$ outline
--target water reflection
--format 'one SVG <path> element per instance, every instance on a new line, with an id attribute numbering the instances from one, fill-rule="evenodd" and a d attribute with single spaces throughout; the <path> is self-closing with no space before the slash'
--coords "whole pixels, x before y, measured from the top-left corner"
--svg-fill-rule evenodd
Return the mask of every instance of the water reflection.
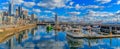
<path id="1" fill-rule="evenodd" d="M 67 45 L 65 38 L 66 40 L 65 35 L 65 33 L 61 32 L 56 30 L 56 31 L 53 30 L 48 33 L 45 31 L 45 27 L 41 26 L 39 26 L 34 28 L 26 30 L 25 30 L 15 34 L 14 36 L 6 41 L 5 42 L 4 44 L 0 44 L 1 45 L 6 45 L 3 47 L 7 47 L 2 49 L 47 49 L 51 48 L 52 49 L 57 49 L 55 48 L 60 49 L 66 49 L 67 48 L 66 45 L 67 47 L 66 43 Z"/>
<path id="2" fill-rule="evenodd" d="M 33 28 L 31 29 L 31 33 L 34 37 L 36 32 L 38 28 L 38 27 Z"/>
<path id="3" fill-rule="evenodd" d="M 26 41 L 28 38 L 29 37 L 29 33 L 34 36 L 38 28 L 38 27 L 32 28 L 32 29 L 24 30 L 24 31 L 19 32 L 13 36 L 13 38 L 11 38 L 6 41 L 5 41 L 5 44 L 6 46 L 5 46 L 6 47 L 5 49 L 17 49 L 18 48 L 18 49 L 24 49 L 24 47 L 27 47 L 30 44 L 26 43 L 26 45 L 25 46 L 22 45 L 25 44 L 24 41 Z M 3 45 L 3 44 L 0 44 Z M 27 45 L 27 46 L 26 45 Z M 4 48 L 3 49 L 4 49 Z"/>
<path id="4" fill-rule="evenodd" d="M 118 38 L 108 38 L 92 39 L 76 39 L 66 36 L 66 33 L 62 31 L 53 30 L 48 33 L 47 31 L 46 33 L 46 27 L 44 26 L 38 26 L 36 27 L 31 29 L 25 30 L 15 34 L 12 38 L 8 38 L 7 40 L 0 44 L 0 49 L 119 49 L 120 47 L 120 41 L 119 43 L 120 39 Z"/>
<path id="5" fill-rule="evenodd" d="M 105 38 L 103 39 L 79 39 L 79 41 L 76 39 L 68 40 L 68 42 L 70 49 L 119 49 L 120 47 L 120 41 L 119 43 L 120 39 L 116 38 Z"/>

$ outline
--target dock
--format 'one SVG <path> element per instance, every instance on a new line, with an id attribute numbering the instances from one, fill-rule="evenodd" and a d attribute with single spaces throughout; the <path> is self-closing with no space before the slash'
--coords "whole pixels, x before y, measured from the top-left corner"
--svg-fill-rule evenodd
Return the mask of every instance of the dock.
<path id="1" fill-rule="evenodd" d="M 5 29 L 1 32 L 0 33 L 0 43 L 4 41 L 8 38 L 11 37 L 11 36 L 16 34 L 20 32 L 21 31 L 32 28 L 36 26 L 36 24 L 30 24 L 22 26 L 21 26 L 10 28 L 3 28 Z M 2 30 L 2 29 L 1 28 L 1 30 Z"/>
<path id="2" fill-rule="evenodd" d="M 75 39 L 80 39 L 84 38 L 91 39 L 95 39 L 108 38 L 115 38 L 120 37 L 120 35 L 89 35 L 85 34 L 83 35 L 79 35 L 72 33 L 65 33 L 68 34 L 66 35 Z"/>

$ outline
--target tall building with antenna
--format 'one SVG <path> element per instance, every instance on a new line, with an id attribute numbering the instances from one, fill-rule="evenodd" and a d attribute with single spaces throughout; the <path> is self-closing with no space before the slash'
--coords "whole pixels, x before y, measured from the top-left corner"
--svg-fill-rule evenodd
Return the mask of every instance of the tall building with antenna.
<path id="1" fill-rule="evenodd" d="M 58 25 L 58 17 L 56 13 L 55 16 L 55 24 Z"/>
<path id="2" fill-rule="evenodd" d="M 58 16 L 59 15 L 55 14 L 55 30 L 60 30 L 61 29 L 59 25 Z"/>

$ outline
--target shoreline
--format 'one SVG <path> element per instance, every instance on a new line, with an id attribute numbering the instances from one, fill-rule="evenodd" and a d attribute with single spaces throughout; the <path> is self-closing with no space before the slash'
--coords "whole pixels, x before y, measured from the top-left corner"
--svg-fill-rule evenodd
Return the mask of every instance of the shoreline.
<path id="1" fill-rule="evenodd" d="M 1 36 L 0 40 L 0 44 L 1 43 L 7 38 L 15 34 L 20 32 L 21 31 L 32 28 L 38 25 L 34 24 L 27 24 L 29 25 L 15 27 L 9 28 L 4 28 L 6 29 L 2 32 L 0 32 L 0 38 Z"/>

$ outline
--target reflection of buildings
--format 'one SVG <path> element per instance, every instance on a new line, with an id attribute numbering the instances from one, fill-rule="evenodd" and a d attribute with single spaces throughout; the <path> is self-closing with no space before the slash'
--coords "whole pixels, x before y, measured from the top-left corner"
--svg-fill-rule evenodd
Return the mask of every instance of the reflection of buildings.
<path id="1" fill-rule="evenodd" d="M 23 39 L 27 39 L 28 37 L 28 30 L 25 30 L 25 32 L 23 36 Z"/>
<path id="2" fill-rule="evenodd" d="M 25 31 L 20 32 L 20 34 L 16 34 L 16 41 L 18 41 L 19 45 L 23 40 L 28 38 L 28 37 L 26 29 Z"/>
<path id="3" fill-rule="evenodd" d="M 15 35 L 17 42 L 19 38 L 19 34 L 15 34 Z"/>
<path id="4" fill-rule="evenodd" d="M 31 34 L 34 36 L 36 32 L 36 27 L 31 29 Z"/>
<path id="5" fill-rule="evenodd" d="M 11 39 L 9 39 L 6 43 L 9 48 L 9 49 L 13 49 L 15 45 L 14 42 L 13 38 Z"/>
<path id="6" fill-rule="evenodd" d="M 99 44 L 100 42 L 97 41 L 100 39 L 87 39 L 88 41 L 88 45 L 89 47 L 94 46 Z"/>
<path id="7" fill-rule="evenodd" d="M 23 35 L 21 34 L 19 34 L 18 40 L 17 40 L 19 44 L 22 42 Z"/>
<path id="8" fill-rule="evenodd" d="M 58 31 L 56 29 L 54 35 L 55 33 L 55 41 L 58 41 Z"/>

